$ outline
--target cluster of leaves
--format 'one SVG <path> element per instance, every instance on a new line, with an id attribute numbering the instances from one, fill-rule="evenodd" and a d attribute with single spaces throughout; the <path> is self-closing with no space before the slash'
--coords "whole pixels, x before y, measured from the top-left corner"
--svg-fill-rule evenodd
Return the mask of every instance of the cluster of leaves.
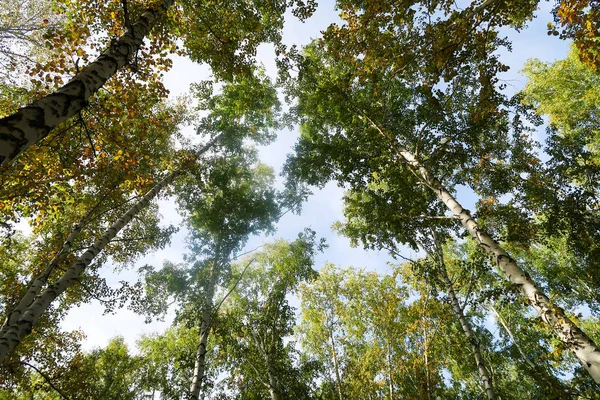
<path id="1" fill-rule="evenodd" d="M 593 70 L 600 71 L 600 48 L 598 44 L 598 33 L 600 30 L 599 20 L 600 21 L 599 5 L 597 1 L 593 0 L 577 1 L 563 0 L 558 2 L 553 12 L 554 14 L 555 23 L 559 24 L 560 28 L 551 23 L 548 26 L 548 33 L 566 39 L 572 39 L 580 52 L 579 56 L 580 60 Z"/>

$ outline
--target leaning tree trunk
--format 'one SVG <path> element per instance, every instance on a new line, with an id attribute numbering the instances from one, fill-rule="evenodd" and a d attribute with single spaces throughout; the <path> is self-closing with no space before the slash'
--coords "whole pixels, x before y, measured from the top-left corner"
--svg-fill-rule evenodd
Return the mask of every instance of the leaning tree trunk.
<path id="1" fill-rule="evenodd" d="M 59 263 L 63 261 L 72 246 L 72 242 L 79 234 L 80 226 L 75 226 L 62 248 L 43 273 L 36 277 L 29 286 L 25 294 L 14 309 L 9 314 L 0 331 L 0 362 L 2 362 L 31 331 L 34 325 L 56 297 L 63 293 L 66 289 L 74 284 L 92 261 L 106 246 L 133 218 L 137 213 L 148 205 L 162 189 L 174 181 L 176 177 L 184 173 L 186 163 L 185 165 L 170 173 L 159 182 L 122 216 L 105 231 L 104 235 L 95 241 L 59 279 L 45 289 L 43 293 L 39 295 L 42 287 L 46 282 L 50 274 Z M 219 134 L 197 151 L 195 157 L 199 157 L 207 151 L 218 141 L 222 138 L 224 134 Z"/>
<path id="2" fill-rule="evenodd" d="M 194 373 L 190 389 L 190 398 L 193 400 L 198 400 L 199 398 L 201 386 L 203 382 L 206 364 L 207 342 L 214 313 L 213 310 L 213 299 L 215 290 L 217 275 L 216 277 L 217 271 L 216 260 L 211 263 L 209 283 L 206 289 L 206 296 L 203 307 L 202 316 L 202 320 L 200 330 L 200 342 L 196 353 L 195 360 Z"/>
<path id="3" fill-rule="evenodd" d="M 575 398 L 579 393 L 572 388 L 566 385 L 549 372 L 540 364 L 535 364 L 527 355 L 517 339 L 497 309 L 490 303 L 487 308 L 496 316 L 496 319 L 504 329 L 517 349 L 523 360 L 533 374 L 534 374 L 547 384 L 549 389 L 559 397 L 563 396 L 566 397 Z M 562 395 L 558 394 L 563 391 Z"/>
<path id="4" fill-rule="evenodd" d="M 128 28 L 126 33 L 113 43 L 93 62 L 85 67 L 70 81 L 55 92 L 46 96 L 19 110 L 15 113 L 0 120 L 0 166 L 17 156 L 22 151 L 46 137 L 53 128 L 79 112 L 86 106 L 90 97 L 94 94 L 122 67 L 126 65 L 134 54 L 138 51 L 144 40 L 161 16 L 165 14 L 169 7 L 173 4 L 174 0 L 162 0 L 157 6 L 146 10 L 137 21 Z"/>
<path id="5" fill-rule="evenodd" d="M 118 233 L 122 229 L 129 223 L 138 212 L 148 205 L 151 200 L 166 186 L 170 184 L 178 175 L 183 174 L 181 169 L 170 173 L 157 184 L 122 216 L 105 231 L 104 235 L 97 239 L 58 280 L 48 287 L 38 296 L 28 296 L 29 292 L 25 295 L 28 301 L 21 307 L 22 313 L 19 319 L 13 318 L 5 333 L 0 339 L 0 363 L 4 360 L 25 337 L 31 332 L 34 325 L 48 308 L 53 301 L 69 287 L 75 284 L 81 275 L 94 259 Z"/>
<path id="6" fill-rule="evenodd" d="M 484 389 L 489 400 L 495 400 L 497 397 L 492 382 L 491 376 L 486 366 L 481 353 L 479 342 L 473 332 L 470 324 L 465 316 L 457 298 L 450 279 L 448 275 L 442 251 L 436 239 L 435 244 L 435 250 L 442 280 L 446 288 L 452 309 L 456 317 L 459 321 L 464 334 L 469 342 Z"/>
<path id="7" fill-rule="evenodd" d="M 563 309 L 555 304 L 551 304 L 549 298 L 540 290 L 532 279 L 502 247 L 482 228 L 477 223 L 471 215 L 442 184 L 439 180 L 431 175 L 412 153 L 401 147 L 374 122 L 366 117 L 373 126 L 396 150 L 404 162 L 427 187 L 434 191 L 436 195 L 457 218 L 482 250 L 488 254 L 508 279 L 537 311 L 544 322 L 548 324 L 566 346 L 580 361 L 582 365 L 596 382 L 600 384 L 600 350 L 593 341 L 572 321 L 567 317 Z"/>
<path id="8" fill-rule="evenodd" d="M 81 229 L 81 224 L 74 224 L 72 230 L 59 251 L 44 270 L 31 281 L 22 297 L 15 307 L 9 313 L 0 330 L 0 339 L 6 334 L 10 327 L 16 323 L 39 294 L 45 284 L 53 271 L 66 259 L 76 238 L 80 235 Z"/>

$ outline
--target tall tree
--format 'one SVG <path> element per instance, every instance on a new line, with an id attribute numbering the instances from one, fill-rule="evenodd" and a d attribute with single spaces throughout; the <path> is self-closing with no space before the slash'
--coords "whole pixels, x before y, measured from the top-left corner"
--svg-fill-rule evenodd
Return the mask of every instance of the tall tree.
<path id="1" fill-rule="evenodd" d="M 196 168 L 194 178 L 189 178 L 186 183 L 195 187 L 186 189 L 193 192 L 198 182 L 202 181 L 204 166 L 197 164 L 202 162 L 198 158 L 222 138 L 226 136 L 227 140 L 223 145 L 235 150 L 243 141 L 247 131 L 254 136 L 266 135 L 275 122 L 271 114 L 277 106 L 273 88 L 263 79 L 245 78 L 242 82 L 226 86 L 224 94 L 214 96 L 210 103 L 202 105 L 212 112 L 202 121 L 213 121 L 216 125 L 211 127 L 213 138 L 193 156 L 183 156 L 176 160 L 171 171 L 167 170 L 157 183 L 151 182 L 149 190 L 127 209 L 116 213 L 116 221 L 110 221 L 109 229 L 103 228 L 89 245 L 88 250 L 75 258 L 71 253 L 73 243 L 81 228 L 79 224 L 75 226 L 53 260 L 48 259 L 47 264 L 36 273 L 22 295 L 6 312 L 6 319 L 1 331 L 0 345 L 2 358 L 12 351 L 30 331 L 32 327 L 54 300 L 64 292 L 67 288 L 76 284 L 94 259 L 129 222 L 166 186 L 170 184 L 178 177 Z M 226 185 L 231 175 L 223 175 L 221 184 Z M 247 94 L 244 103 L 243 91 L 250 91 L 252 95 Z M 117 159 L 124 155 L 122 151 L 116 155 Z M 246 107 L 244 112 L 234 107 Z M 56 279 L 53 283 L 45 286 L 52 279 Z M 229 174 L 234 173 L 230 166 Z M 209 97 L 202 97 L 207 102 Z M 212 93 L 204 93 L 210 97 Z M 246 119 L 241 117 L 247 115 Z"/>
<path id="2" fill-rule="evenodd" d="M 456 218 L 466 231 L 495 262 L 504 275 L 521 293 L 568 348 L 575 354 L 593 378 L 600 383 L 600 352 L 595 344 L 565 313 L 563 309 L 553 304 L 515 259 L 491 236 L 457 200 L 451 192 L 457 184 L 467 184 L 477 191 L 498 195 L 510 192 L 511 188 L 509 177 L 528 170 L 527 141 L 523 136 L 519 116 L 509 124 L 509 112 L 502 97 L 479 96 L 486 86 L 465 72 L 478 67 L 478 60 L 463 65 L 461 72 L 444 90 L 431 91 L 421 87 L 412 90 L 410 77 L 387 76 L 387 71 L 372 71 L 367 80 L 349 63 L 340 62 L 325 41 L 308 48 L 297 90 L 298 104 L 297 110 L 303 123 L 303 134 L 296 148 L 297 154 L 287 166 L 300 177 L 311 184 L 321 184 L 333 177 L 361 191 L 370 181 L 387 186 L 380 190 L 389 208 L 396 208 L 394 214 L 403 216 L 440 215 L 445 207 Z M 486 170 L 479 167 L 487 160 L 494 160 Z M 379 229 L 379 233 L 391 237 L 385 229 Z M 415 196 L 405 197 L 408 190 Z M 511 169 L 504 168 L 511 160 Z"/>
<path id="3" fill-rule="evenodd" d="M 194 358 L 194 368 L 187 372 L 191 382 L 189 396 L 194 399 L 199 398 L 205 377 L 207 348 L 210 332 L 214 327 L 216 315 L 215 298 L 220 287 L 226 287 L 231 273 L 230 264 L 235 255 L 243 246 L 251 234 L 271 229 L 278 214 L 275 191 L 271 188 L 273 177 L 270 168 L 256 163 L 256 158 L 251 154 L 237 156 L 230 154 L 213 162 L 213 167 L 207 177 L 207 183 L 202 190 L 180 191 L 180 202 L 188 215 L 191 232 L 190 245 L 190 254 L 187 258 L 188 266 L 174 266 L 168 263 L 160 271 L 146 270 L 146 279 L 149 285 L 143 306 L 149 309 L 160 310 L 160 304 L 165 304 L 164 299 L 173 296 L 179 304 L 176 322 L 198 330 L 196 354 Z"/>
<path id="4" fill-rule="evenodd" d="M 150 291 L 141 305 L 149 310 L 164 310 L 165 299 L 172 295 L 182 305 L 177 321 L 185 322 L 186 326 L 198 328 L 199 336 L 189 395 L 198 399 L 205 375 L 208 338 L 215 319 L 214 298 L 221 284 L 226 286 L 230 275 L 230 263 L 236 252 L 240 251 L 250 235 L 271 230 L 279 212 L 277 192 L 271 187 L 273 183 L 272 169 L 257 162 L 255 150 L 247 148 L 243 140 L 248 137 L 261 142 L 268 142 L 272 137 L 271 129 L 278 124 L 273 116 L 278 106 L 274 87 L 267 85 L 257 85 L 256 81 L 243 78 L 238 85 L 226 85 L 222 94 L 213 96 L 211 86 L 205 83 L 195 88 L 202 100 L 200 105 L 213 111 L 200 122 L 199 131 L 218 133 L 223 153 L 212 160 L 209 172 L 200 169 L 183 179 L 177 189 L 180 207 L 188 221 L 191 231 L 189 266 L 179 273 L 172 275 L 173 267 L 168 265 L 156 273 L 151 270 L 147 272 Z M 206 181 L 201 190 L 196 187 L 196 182 Z M 176 283 L 168 283 L 176 278 Z"/>
<path id="5" fill-rule="evenodd" d="M 104 25 L 96 26 L 96 22 L 108 24 L 108 33 L 119 37 L 109 43 L 93 62 L 79 69 L 76 64 L 77 73 L 68 83 L 54 92 L 41 97 L 31 104 L 0 120 L 0 164 L 5 164 L 21 152 L 47 136 L 50 131 L 85 108 L 94 94 L 124 66 L 129 65 L 131 69 L 137 70 L 137 54 L 141 50 L 145 38 L 153 31 L 158 39 L 147 56 L 147 61 L 152 59 L 154 55 L 165 56 L 162 52 L 175 49 L 174 31 L 181 33 L 188 53 L 193 60 L 211 63 L 215 76 L 230 78 L 236 75 L 248 73 L 254 61 L 254 55 L 259 44 L 266 41 L 274 42 L 282 53 L 280 30 L 283 22 L 283 14 L 288 6 L 297 6 L 292 10 L 295 15 L 304 18 L 314 10 L 314 3 L 278 1 L 252 4 L 201 2 L 186 0 L 177 3 L 176 11 L 167 13 L 175 2 L 171 0 L 161 0 L 143 10 L 138 10 L 137 20 L 131 20 L 126 7 L 119 9 L 121 4 L 128 6 L 127 2 L 110 2 L 101 6 L 106 13 L 88 14 L 97 5 L 95 1 L 86 2 L 73 14 L 76 18 L 81 11 L 94 22 L 83 34 L 89 36 L 89 32 L 106 33 Z M 147 77 L 153 79 L 157 75 L 151 70 Z M 116 19 L 117 13 L 123 17 Z"/>
<path id="6" fill-rule="evenodd" d="M 273 400 L 289 398 L 308 399 L 311 391 L 310 386 L 313 382 L 304 377 L 296 356 L 293 341 L 286 344 L 285 339 L 292 335 L 295 322 L 294 308 L 288 303 L 288 297 L 294 294 L 299 284 L 308 281 L 317 274 L 312 268 L 314 255 L 318 249 L 313 232 L 300 235 L 298 239 L 290 243 L 281 240 L 267 246 L 258 253 L 251 255 L 252 261 L 239 263 L 237 267 L 238 278 L 230 296 L 221 300 L 222 306 L 216 331 L 218 351 L 223 370 L 229 373 L 229 384 L 224 391 L 238 392 L 241 398 L 260 398 L 269 397 Z"/>

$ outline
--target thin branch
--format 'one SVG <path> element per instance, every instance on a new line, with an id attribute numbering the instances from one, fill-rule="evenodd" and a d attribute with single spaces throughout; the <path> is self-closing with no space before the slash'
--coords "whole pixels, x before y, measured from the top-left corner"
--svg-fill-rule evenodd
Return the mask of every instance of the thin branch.
<path id="1" fill-rule="evenodd" d="M 251 253 L 265 246 L 265 244 L 261 244 L 253 249 L 237 255 L 231 259 L 231 261 L 235 260 L 243 256 Z"/>
<path id="2" fill-rule="evenodd" d="M 156 234 L 151 236 L 132 237 L 124 238 L 119 238 L 113 239 L 109 242 L 111 243 L 120 242 L 132 242 L 136 241 L 147 240 L 155 239 L 157 238 Z"/>
<path id="3" fill-rule="evenodd" d="M 34 370 L 49 384 L 51 388 L 57 392 L 63 399 L 67 400 L 71 400 L 63 391 L 54 385 L 49 377 L 43 372 L 39 369 L 33 365 L 29 363 L 24 361 L 20 361 L 21 364 L 25 365 Z"/>
<path id="4" fill-rule="evenodd" d="M 386 250 L 392 254 L 392 256 L 396 256 L 403 259 L 408 262 L 412 263 L 416 263 L 415 262 L 413 259 L 406 257 L 401 254 L 396 250 L 390 246 L 383 246 L 382 248 Z"/>
<path id="5" fill-rule="evenodd" d="M 82 115 L 81 111 L 78 115 L 79 116 L 79 120 L 85 131 L 92 150 L 95 158 L 97 158 L 97 154 L 92 137 L 90 132 L 82 116 Z"/>
<path id="6" fill-rule="evenodd" d="M 254 262 L 256 258 L 252 258 L 247 264 L 238 278 L 235 283 L 226 294 L 219 302 L 216 307 L 215 307 L 213 312 L 216 314 L 225 300 L 227 299 L 232 292 L 237 286 L 243 277 L 249 266 Z"/>

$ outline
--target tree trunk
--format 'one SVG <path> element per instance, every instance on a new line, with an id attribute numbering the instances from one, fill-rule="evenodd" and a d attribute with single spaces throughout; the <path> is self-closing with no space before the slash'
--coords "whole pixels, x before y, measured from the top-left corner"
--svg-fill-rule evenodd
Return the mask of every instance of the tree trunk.
<path id="1" fill-rule="evenodd" d="M 476 222 L 471 215 L 437 179 L 431 177 L 428 171 L 419 164 L 412 154 L 404 151 L 402 155 L 409 165 L 417 169 L 426 184 L 432 188 L 438 197 L 459 220 L 481 249 L 494 259 L 495 263 L 508 279 L 512 283 L 518 288 L 521 293 L 536 310 L 544 321 L 551 327 L 561 340 L 576 356 L 584 367 L 596 382 L 600 384 L 600 350 L 590 338 L 566 316 L 563 309 L 555 304 L 551 304 L 548 297 L 541 291 L 526 272 L 522 270 L 515 260 L 486 232 Z"/>
<path id="2" fill-rule="evenodd" d="M 87 104 L 90 97 L 94 94 L 121 68 L 126 65 L 139 48 L 160 17 L 164 14 L 172 4 L 174 0 L 161 0 L 156 7 L 147 9 L 135 23 L 117 40 L 113 43 L 93 62 L 84 68 L 70 81 L 55 92 L 35 101 L 31 105 L 21 108 L 15 113 L 0 120 L 0 166 L 17 156 L 22 151 L 46 137 L 51 130 L 64 121 L 80 112 Z"/>
<path id="3" fill-rule="evenodd" d="M 56 267 L 62 263 L 69 253 L 74 241 L 79 235 L 81 231 L 81 224 L 75 224 L 73 227 L 71 232 L 60 250 L 44 270 L 30 282 L 24 294 L 18 304 L 11 310 L 0 329 L 0 338 L 2 338 L 7 332 L 10 327 L 16 323 L 36 298 L 41 290 Z"/>
<path id="4" fill-rule="evenodd" d="M 425 341 L 424 354 L 425 374 L 425 378 L 426 396 L 427 400 L 431 400 L 431 394 L 430 375 L 428 359 L 428 354 L 427 337 L 425 333 Z"/>
<path id="5" fill-rule="evenodd" d="M 339 367 L 333 334 L 330 330 L 331 347 L 332 351 L 332 357 L 334 366 L 334 370 L 336 375 L 338 393 L 339 397 L 340 400 L 344 400 L 345 398 L 342 385 L 341 376 L 339 371 Z"/>
<path id="6" fill-rule="evenodd" d="M 457 298 L 447 272 L 443 256 L 442 249 L 436 239 L 435 241 L 436 246 L 435 250 L 442 280 L 446 288 L 455 317 L 459 320 L 462 330 L 468 341 L 474 356 L 483 387 L 489 400 L 495 400 L 497 397 L 493 386 L 491 377 L 489 372 L 485 365 L 480 349 L 479 343 L 472 330 L 469 322 L 465 316 Z"/>
<path id="7" fill-rule="evenodd" d="M 193 400 L 198 400 L 202 383 L 203 383 L 206 364 L 207 343 L 213 316 L 213 299 L 215 290 L 217 275 L 216 277 L 217 271 L 216 260 L 211 263 L 209 283 L 206 289 L 206 298 L 203 306 L 201 327 L 200 328 L 200 342 L 196 352 L 194 372 L 190 389 L 190 398 Z"/>
<path id="8" fill-rule="evenodd" d="M 483 229 L 479 226 L 468 210 L 464 208 L 444 186 L 423 167 L 412 153 L 398 146 L 393 137 L 390 137 L 370 119 L 366 117 L 374 127 L 396 150 L 403 159 L 404 163 L 408 165 L 424 184 L 428 186 L 457 218 L 482 250 L 486 252 L 494 261 L 510 282 L 514 284 L 521 293 L 540 315 L 541 319 L 550 326 L 560 339 L 575 355 L 594 380 L 600 384 L 600 350 L 592 340 L 572 321 L 566 316 L 564 311 L 561 307 L 550 303 L 549 299 L 537 286 L 526 272 L 522 270 L 515 260 Z"/>
<path id="9" fill-rule="evenodd" d="M 279 400 L 279 397 L 277 389 L 278 387 L 275 375 L 275 373 L 273 372 L 270 358 L 267 352 L 265 354 L 265 359 L 267 366 L 268 379 L 269 387 L 269 392 L 271 399 L 272 400 Z"/>
<path id="10" fill-rule="evenodd" d="M 60 278 L 47 288 L 29 304 L 18 320 L 13 319 L 13 324 L 6 329 L 6 333 L 0 339 L 0 363 L 4 360 L 14 349 L 31 331 L 34 325 L 51 303 L 69 287 L 73 285 L 92 261 L 118 233 L 122 228 L 126 226 L 137 213 L 145 207 L 162 189 L 173 181 L 183 171 L 177 170 L 170 173 L 157 184 L 134 205 L 118 220 L 110 226 L 100 238 L 96 240 Z"/>
<path id="11" fill-rule="evenodd" d="M 393 379 L 392 362 L 391 347 L 388 341 L 386 348 L 387 346 L 387 352 L 388 374 L 388 386 L 389 390 L 390 400 L 394 400 L 394 384 Z"/>
<path id="12" fill-rule="evenodd" d="M 532 373 L 536 375 L 548 385 L 548 387 L 556 397 L 553 397 L 557 399 L 565 397 L 570 397 L 574 398 L 579 394 L 571 388 L 567 386 L 544 368 L 541 364 L 537 365 L 529 358 L 507 324 L 504 319 L 492 304 L 488 304 L 488 309 L 495 315 L 497 320 L 504 329 L 510 338 L 520 354 L 523 360 L 529 367 Z"/>
<path id="13" fill-rule="evenodd" d="M 272 384 L 271 380 L 271 376 L 269 376 L 270 385 L 269 388 L 269 392 L 271 399 L 272 400 L 278 400 L 279 398 L 273 386 L 271 386 Z"/>

